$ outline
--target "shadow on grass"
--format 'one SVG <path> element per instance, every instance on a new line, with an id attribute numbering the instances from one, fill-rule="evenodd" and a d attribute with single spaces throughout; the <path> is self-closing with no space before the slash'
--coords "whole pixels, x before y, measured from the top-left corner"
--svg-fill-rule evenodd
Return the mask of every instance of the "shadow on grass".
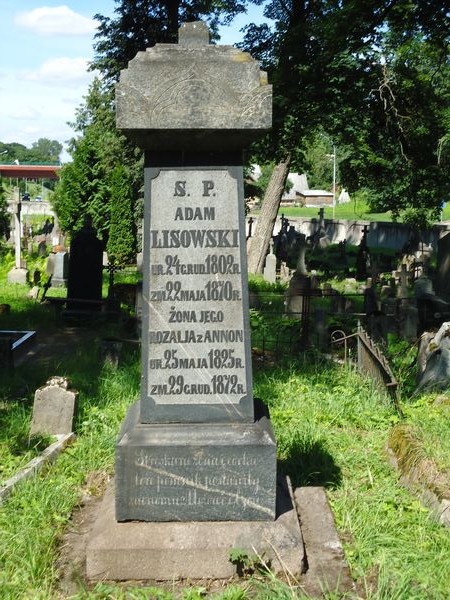
<path id="1" fill-rule="evenodd" d="M 341 470 L 327 449 L 324 440 L 296 439 L 290 446 L 287 457 L 279 461 L 279 467 L 281 472 L 290 477 L 293 487 L 308 486 L 322 486 L 328 488 L 336 488 L 341 484 L 342 478 Z"/>
<path id="2" fill-rule="evenodd" d="M 101 314 L 85 323 L 78 324 L 65 322 L 51 307 L 34 303 L 18 302 L 12 307 L 10 312 L 0 315 L 0 329 L 11 330 L 32 330 L 37 331 L 36 345 L 33 349 L 36 353 L 27 357 L 13 368 L 0 364 L 0 428 L 28 432 L 36 389 L 42 387 L 50 377 L 57 376 L 67 377 L 71 388 L 79 391 L 79 408 L 75 428 L 89 406 L 101 407 L 105 401 L 101 393 L 101 387 L 107 372 L 105 372 L 104 359 L 101 352 L 102 340 L 112 336 L 122 336 L 123 319 L 107 320 Z M 135 346 L 124 346 L 120 358 L 120 363 L 135 363 L 139 353 Z M 17 438 L 24 437 L 17 433 Z"/>

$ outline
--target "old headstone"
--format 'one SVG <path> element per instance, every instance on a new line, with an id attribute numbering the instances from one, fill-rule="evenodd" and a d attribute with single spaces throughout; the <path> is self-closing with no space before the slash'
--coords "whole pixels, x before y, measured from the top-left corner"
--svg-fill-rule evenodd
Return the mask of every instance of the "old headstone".
<path id="1" fill-rule="evenodd" d="M 15 263 L 15 266 L 8 272 L 7 279 L 8 283 L 26 284 L 28 280 L 28 272 L 25 265 L 21 258 L 21 206 L 18 187 L 14 191 L 14 198 L 10 205 L 14 216 L 13 220 L 14 226 Z"/>
<path id="2" fill-rule="evenodd" d="M 36 390 L 34 399 L 33 414 L 30 434 L 53 435 L 71 433 L 73 430 L 73 419 L 77 407 L 78 393 L 68 389 L 68 380 L 62 377 L 53 377 L 48 380 L 44 386 Z"/>
<path id="3" fill-rule="evenodd" d="M 444 300 L 450 301 L 450 234 L 447 233 L 441 237 L 438 242 L 437 261 L 436 286 L 437 291 Z"/>
<path id="4" fill-rule="evenodd" d="M 156 563 L 160 579 L 201 571 L 203 576 L 211 576 L 210 559 L 221 544 L 221 561 L 240 537 L 243 544 L 249 522 L 262 523 L 268 537 L 276 515 L 276 445 L 269 420 L 253 404 L 243 191 L 243 148 L 271 126 L 271 89 L 252 57 L 229 46 L 210 46 L 207 26 L 199 22 L 182 25 L 178 44 L 159 44 L 138 54 L 121 73 L 116 99 L 118 128 L 145 149 L 145 194 L 143 288 L 142 372 L 140 401 L 130 410 L 124 422 L 116 450 L 115 523 L 101 527 L 88 548 L 87 567 L 89 577 L 127 578 L 138 573 L 155 576 L 147 567 Z M 129 525 L 126 521 L 144 521 L 129 534 L 120 533 Z M 128 545 L 119 562 L 114 558 L 118 543 Z M 171 559 L 166 562 L 163 547 L 171 539 Z M 258 547 L 262 530 L 252 530 L 253 541 Z M 192 540 L 204 546 L 192 549 Z"/>
<path id="5" fill-rule="evenodd" d="M 47 245 L 45 241 L 43 240 L 38 243 L 38 255 L 39 257 L 43 257 L 47 256 Z"/>
<path id="6" fill-rule="evenodd" d="M 273 251 L 273 243 L 270 244 L 270 249 L 269 253 L 266 257 L 266 259 L 263 274 L 265 280 L 271 283 L 276 283 L 276 269 L 277 259 Z"/>
<path id="7" fill-rule="evenodd" d="M 267 420 L 255 421 L 253 402 L 248 314 L 245 230 L 242 190 L 242 147 L 270 126 L 270 87 L 260 79 L 259 66 L 248 58 L 238 63 L 237 56 L 246 56 L 232 48 L 210 46 L 208 29 L 202 24 L 182 26 L 179 45 L 158 45 L 137 56 L 122 73 L 117 92 L 117 126 L 146 149 L 146 183 L 149 192 L 144 223 L 144 298 L 142 363 L 143 379 L 138 426 L 127 430 L 118 445 L 116 468 L 116 513 L 118 520 L 141 519 L 147 521 L 273 519 L 275 512 L 275 444 Z M 217 144 L 227 151 L 206 157 L 204 152 L 214 150 Z M 226 79 L 228 94 L 219 83 L 219 79 Z M 174 101 L 172 85 L 180 89 Z M 145 103 L 137 90 L 145 90 Z M 200 153 L 191 152 L 194 145 Z"/>
<path id="8" fill-rule="evenodd" d="M 53 256 L 53 267 L 51 285 L 53 287 L 64 287 L 67 285 L 69 268 L 69 257 L 67 252 L 62 251 L 60 252 L 56 252 Z"/>
<path id="9" fill-rule="evenodd" d="M 364 225 L 363 230 L 363 235 L 360 244 L 358 248 L 358 252 L 356 260 L 356 277 L 358 280 L 367 278 L 371 271 L 371 258 L 367 240 L 368 236 L 369 228 L 367 225 Z"/>
<path id="10" fill-rule="evenodd" d="M 78 309 L 89 308 L 98 308 L 98 303 L 102 298 L 102 269 L 103 247 L 102 242 L 98 239 L 90 217 L 86 217 L 83 228 L 74 236 L 70 246 L 70 250 L 68 280 L 68 289 L 67 298 L 81 300 L 84 302 L 78 302 L 70 301 L 69 307 Z M 92 305 L 88 301 L 95 301 Z"/>

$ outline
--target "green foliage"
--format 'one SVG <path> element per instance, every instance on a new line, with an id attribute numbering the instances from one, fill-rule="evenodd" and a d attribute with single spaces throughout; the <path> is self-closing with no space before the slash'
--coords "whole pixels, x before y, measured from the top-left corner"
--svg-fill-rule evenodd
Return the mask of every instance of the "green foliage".
<path id="1" fill-rule="evenodd" d="M 107 246 L 107 252 L 110 263 L 122 266 L 134 260 L 136 252 L 136 244 L 135 225 L 132 210 L 132 187 L 129 175 L 123 166 L 117 166 L 112 172 L 110 178 L 110 185 L 111 193 L 110 200 L 111 212 L 109 234 Z"/>
<path id="2" fill-rule="evenodd" d="M 316 155 L 315 137 L 324 130 L 338 149 L 340 184 L 351 192 L 364 187 L 370 189 L 372 209 L 377 212 L 392 210 L 394 216 L 415 223 L 425 224 L 437 217 L 441 203 L 449 197 L 449 83 L 448 47 L 449 13 L 441 2 L 422 3 L 418 0 L 395 2 L 370 2 L 359 0 L 342 4 L 323 1 L 311 3 L 273 0 L 265 3 L 265 15 L 275 21 L 274 26 L 252 24 L 247 27 L 243 46 L 263 63 L 274 86 L 274 128 L 272 134 L 254 148 L 260 160 L 291 154 L 295 169 L 310 172 L 311 181 L 319 183 L 325 174 L 323 159 Z"/>
<path id="3" fill-rule="evenodd" d="M 7 202 L 3 187 L 3 183 L 0 177 L 0 259 L 6 250 L 5 243 L 5 237 L 9 236 L 10 228 L 10 217 L 7 211 Z"/>
<path id="4" fill-rule="evenodd" d="M 265 163 L 260 165 L 261 173 L 258 179 L 252 181 L 251 188 L 247 188 L 246 195 L 255 195 L 259 197 L 259 198 L 263 198 L 270 180 L 275 164 L 274 162 Z M 288 178 L 285 185 L 285 192 L 288 192 L 292 188 L 293 184 Z"/>
<path id="5" fill-rule="evenodd" d="M 450 539 L 446 530 L 434 523 L 414 495 L 399 486 L 397 474 L 388 463 L 385 452 L 387 434 L 396 414 L 389 400 L 368 381 L 352 370 L 309 353 L 290 359 L 289 365 L 256 371 L 254 379 L 254 393 L 268 404 L 276 434 L 280 470 L 290 476 L 294 485 L 322 485 L 326 488 L 353 575 L 369 600 L 406 599 L 425 600 L 446 598 L 450 565 Z M 53 598 L 59 595 L 57 562 L 62 535 L 70 524 L 71 514 L 84 495 L 99 493 L 95 475 L 104 479 L 113 473 L 117 433 L 127 408 L 139 394 L 140 360 L 136 353 L 126 351 L 117 370 L 99 365 L 96 343 L 79 343 L 70 355 L 61 356 L 58 371 L 68 377 L 79 392 L 80 410 L 76 420 L 76 441 L 45 472 L 22 484 L 0 508 L 0 596 L 6 598 Z M 16 438 L 23 442 L 23 435 L 11 431 L 25 432 L 29 421 L 33 392 L 46 375 L 42 367 L 26 363 L 8 382 L 2 382 L 5 400 L 0 406 L 3 440 Z M 403 405 L 406 419 L 419 429 L 424 442 L 424 452 L 445 469 L 448 465 L 450 436 L 447 404 L 435 402 L 437 397 L 429 395 Z M 101 582 L 87 589 L 82 582 L 70 597 L 100 599 L 107 598 L 199 598 L 209 592 L 198 586 L 181 589 L 126 585 Z M 261 579 L 257 570 L 241 587 L 233 583 L 210 595 L 216 600 L 290 599 L 303 597 L 298 586 L 289 587 L 269 574 Z M 29 323 L 31 305 L 11 290 L 6 297 L 22 323 Z M 244 570 L 264 566 L 265 560 L 237 547 L 229 558 L 241 562 Z M 49 326 L 37 312 L 31 312 L 35 324 Z M 330 600 L 339 597 L 330 589 L 323 597 Z M 262 289 L 274 293 L 274 286 L 263 284 Z M 257 278 L 253 278 L 253 290 L 258 291 Z M 5 298 L 6 285 L 0 289 Z"/>
<path id="6" fill-rule="evenodd" d="M 30 149 L 19 143 L 6 143 L 0 142 L 0 151 L 3 155 L 2 162 L 9 163 L 13 163 L 16 159 L 21 163 L 55 163 L 59 162 L 61 152 L 63 148 L 61 143 L 55 140 L 51 140 L 47 138 L 39 138 L 35 143 L 34 141 Z"/>
<path id="7" fill-rule="evenodd" d="M 206 20 L 213 33 L 213 37 L 217 39 L 217 28 L 219 24 L 225 24 L 231 21 L 233 17 L 245 10 L 245 4 L 234 0 L 225 3 L 212 0 L 167 0 L 163 2 L 150 2 L 142 0 L 116 0 L 115 19 L 98 14 L 94 17 L 100 24 L 96 37 L 96 42 L 94 46 L 95 54 L 92 68 L 100 71 L 106 82 L 111 83 L 117 79 L 120 70 L 127 67 L 129 61 L 134 58 L 137 52 L 152 46 L 156 43 L 177 43 L 178 29 L 182 23 L 199 20 Z"/>
<path id="8" fill-rule="evenodd" d="M 232 564 L 236 566 L 238 577 L 247 577 L 257 573 L 265 575 L 269 574 L 270 565 L 264 558 L 255 554 L 251 554 L 247 551 L 239 548 L 233 548 L 229 554 L 229 559 Z"/>
<path id="9" fill-rule="evenodd" d="M 117 206 L 114 210 L 115 227 L 130 231 L 134 239 L 126 238 L 130 240 L 130 248 L 134 249 L 136 226 L 129 221 L 130 212 L 136 220 L 142 216 L 135 208 L 141 192 L 143 172 L 142 153 L 129 145 L 125 138 L 116 130 L 112 91 L 103 90 L 100 82 L 97 78 L 91 86 L 84 106 L 79 109 L 74 127 L 83 136 L 72 140 L 70 146 L 74 161 L 67 164 L 62 168 L 52 201 L 62 228 L 69 233 L 73 233 L 81 229 L 87 215 L 92 217 L 93 225 L 101 239 L 106 243 L 108 239 L 111 222 L 111 198 L 121 196 L 128 205 L 120 210 Z M 125 181 L 121 184 L 115 174 L 115 168 L 123 169 Z M 122 217 L 126 222 L 120 223 Z"/>

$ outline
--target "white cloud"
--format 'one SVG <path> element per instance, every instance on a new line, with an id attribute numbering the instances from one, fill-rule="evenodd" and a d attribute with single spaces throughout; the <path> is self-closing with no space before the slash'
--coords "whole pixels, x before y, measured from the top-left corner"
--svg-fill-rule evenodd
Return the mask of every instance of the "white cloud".
<path id="1" fill-rule="evenodd" d="M 31 107 L 24 107 L 22 108 L 17 108 L 13 111 L 9 111 L 9 117 L 15 120 L 33 120 L 37 119 L 40 115 L 39 111 Z"/>
<path id="2" fill-rule="evenodd" d="M 40 67 L 33 71 L 27 71 L 23 73 L 23 78 L 28 81 L 36 81 L 43 84 L 52 85 L 77 85 L 89 82 L 95 75 L 91 72 L 87 72 L 88 65 L 88 61 L 82 57 L 74 58 L 60 57 L 62 58 L 51 58 L 42 63 Z"/>
<path id="3" fill-rule="evenodd" d="M 15 24 L 30 30 L 40 35 L 73 35 L 90 35 L 97 29 L 97 24 L 95 20 L 86 17 L 71 10 L 68 6 L 62 5 L 63 6 L 51 7 L 44 6 L 30 11 L 17 14 L 15 18 Z"/>

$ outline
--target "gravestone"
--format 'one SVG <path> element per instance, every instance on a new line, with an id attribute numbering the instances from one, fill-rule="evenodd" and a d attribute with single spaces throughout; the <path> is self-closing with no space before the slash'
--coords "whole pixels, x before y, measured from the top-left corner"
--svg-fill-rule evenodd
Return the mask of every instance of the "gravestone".
<path id="1" fill-rule="evenodd" d="M 367 225 L 364 225 L 363 230 L 363 235 L 360 243 L 358 248 L 358 252 L 356 260 L 356 279 L 360 280 L 367 278 L 371 270 L 371 258 L 367 240 L 368 236 L 369 228 Z"/>
<path id="2" fill-rule="evenodd" d="M 86 217 L 83 228 L 78 232 L 74 236 L 70 246 L 68 281 L 67 286 L 68 287 L 67 298 L 81 300 L 82 302 L 71 301 L 67 306 L 72 309 L 94 309 L 99 307 L 98 303 L 102 298 L 102 269 L 103 245 L 101 241 L 97 238 L 95 230 L 92 226 L 92 221 L 90 217 Z M 94 303 L 90 305 L 89 300 L 94 301 Z M 56 256 L 55 258 L 55 268 L 56 266 Z"/>
<path id="3" fill-rule="evenodd" d="M 38 244 L 38 255 L 39 257 L 43 257 L 47 256 L 47 245 L 45 240 L 41 240 Z"/>
<path id="4" fill-rule="evenodd" d="M 73 430 L 73 419 L 77 407 L 78 393 L 68 389 L 68 382 L 66 378 L 56 376 L 49 379 L 44 386 L 36 390 L 34 399 L 32 423 L 30 433 L 32 435 L 54 435 L 71 433 Z"/>
<path id="5" fill-rule="evenodd" d="M 270 249 L 269 253 L 266 257 L 264 269 L 263 274 L 265 280 L 271 283 L 276 283 L 276 269 L 277 259 L 273 251 L 273 243 L 270 244 Z"/>
<path id="6" fill-rule="evenodd" d="M 13 230 L 14 234 L 15 258 L 15 266 L 8 272 L 7 277 L 8 284 L 9 283 L 27 284 L 28 278 L 28 271 L 26 268 L 26 264 L 21 258 L 21 203 L 19 197 L 19 189 L 15 187 L 13 200 L 10 204 L 14 216 L 13 220 L 14 226 Z"/>
<path id="7" fill-rule="evenodd" d="M 259 66 L 234 48 L 210 46 L 208 29 L 202 24 L 182 26 L 179 45 L 158 45 L 137 55 L 122 74 L 117 89 L 117 126 L 146 149 L 146 209 L 144 221 L 144 268 L 143 297 L 148 299 L 143 308 L 141 398 L 137 425 L 126 429 L 116 449 L 116 516 L 119 521 L 134 519 L 152 521 L 273 519 L 275 514 L 275 444 L 268 419 L 255 420 L 252 384 L 248 307 L 242 161 L 242 148 L 270 126 L 270 86 L 261 83 Z M 238 62 L 236 56 L 244 56 L 246 61 Z M 227 80 L 225 89 L 219 82 Z"/>
<path id="8" fill-rule="evenodd" d="M 277 502 L 276 446 L 270 422 L 253 398 L 248 300 L 243 182 L 243 148 L 266 131 L 271 124 L 271 89 L 252 57 L 232 47 L 210 45 L 207 26 L 198 22 L 181 26 L 178 44 L 159 44 L 138 54 L 122 73 L 116 89 L 117 127 L 145 150 L 145 190 L 141 399 L 127 413 L 116 448 L 115 497 L 115 522 L 100 522 L 87 551 L 87 573 L 93 579 L 106 577 L 118 579 L 155 577 L 169 579 L 200 572 L 202 576 L 229 576 L 229 552 L 233 546 L 248 547 L 273 537 Z M 296 551 L 292 568 L 299 573 L 302 554 L 292 531 L 283 543 Z M 142 521 L 137 528 L 126 521 Z M 169 539 L 171 548 L 169 561 L 166 548 Z M 264 543 L 270 554 L 270 541 Z"/>
<path id="9" fill-rule="evenodd" d="M 52 272 L 51 287 L 63 287 L 67 286 L 69 267 L 69 256 L 67 252 L 63 251 L 57 252 L 53 255 L 53 263 Z"/>
<path id="10" fill-rule="evenodd" d="M 448 233 L 440 238 L 438 242 L 437 261 L 436 286 L 437 291 L 444 300 L 450 301 L 450 234 Z"/>

